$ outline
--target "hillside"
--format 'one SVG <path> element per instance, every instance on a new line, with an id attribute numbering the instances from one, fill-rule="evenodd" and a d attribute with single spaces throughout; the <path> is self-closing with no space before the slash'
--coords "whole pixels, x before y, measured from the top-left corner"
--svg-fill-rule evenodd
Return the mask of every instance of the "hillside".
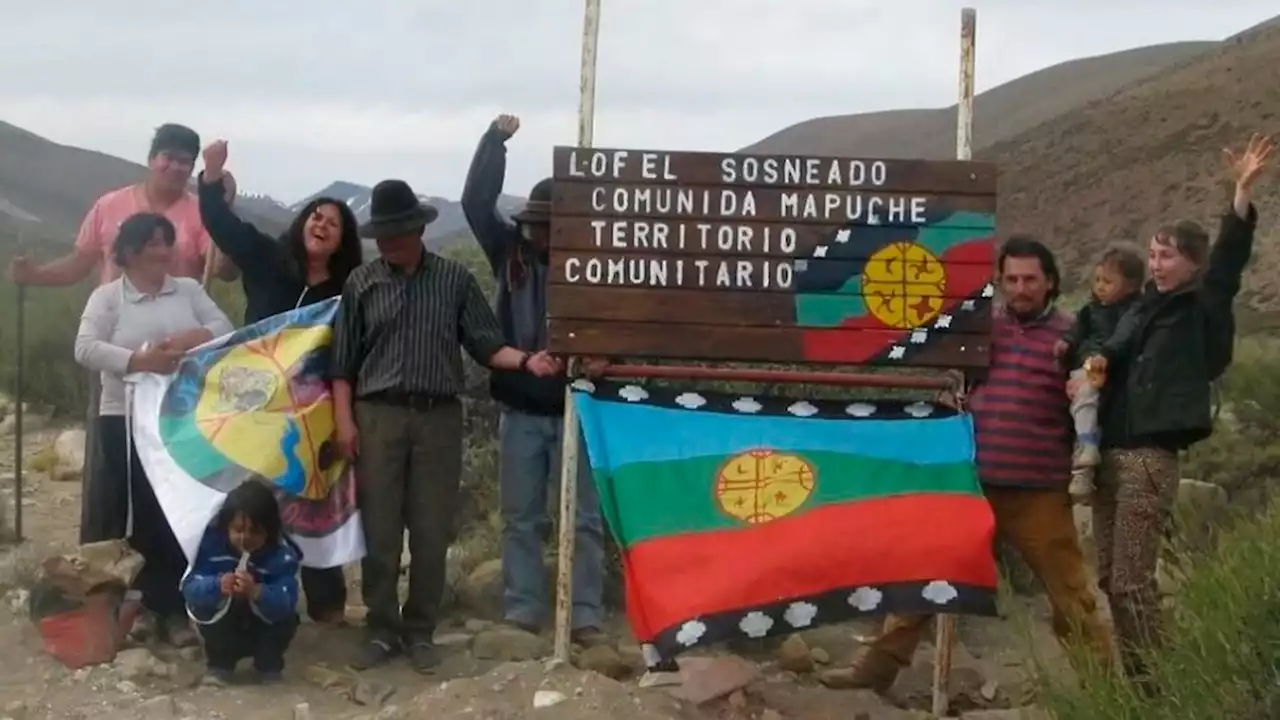
<path id="1" fill-rule="evenodd" d="M 1280 133 L 1280 26 L 1273 21 L 1231 39 L 1192 60 L 1138 82 L 1111 97 L 1068 112 L 1031 131 L 995 144 L 977 155 L 1001 164 L 999 229 L 1031 231 L 1049 240 L 1070 269 L 1078 272 L 1106 242 L 1119 239 L 1144 241 L 1159 224 L 1184 217 L 1216 227 L 1216 217 L 1224 211 L 1227 193 L 1221 149 L 1241 145 L 1252 131 Z M 1280 173 L 1274 169 L 1260 180 L 1257 202 L 1262 217 L 1254 263 L 1246 279 L 1246 303 L 1257 310 L 1280 311 Z"/>
<path id="2" fill-rule="evenodd" d="M 470 242 L 470 232 L 460 203 L 449 199 L 419 194 L 420 200 L 433 205 L 439 210 L 439 218 L 429 227 L 428 244 L 435 248 L 444 248 L 463 242 Z M 343 200 L 354 212 L 358 220 L 364 222 L 369 218 L 372 187 L 344 181 L 335 181 L 321 190 L 306 197 L 290 206 L 290 211 L 296 212 L 314 197 L 325 196 Z M 501 211 L 512 213 L 522 207 L 525 199 L 507 195 L 501 195 L 498 204 Z"/>
<path id="3" fill-rule="evenodd" d="M 974 151 L 1011 138 L 1074 108 L 1105 97 L 1134 82 L 1194 57 L 1218 44 L 1213 42 L 1181 42 L 1147 47 L 1070 61 L 1037 71 L 977 95 L 974 108 Z M 948 159 L 955 157 L 956 107 L 899 110 L 818 118 L 798 123 L 747 147 L 742 152 L 781 153 L 898 158 Z M 980 41 L 976 72 L 981 76 L 984 60 Z"/>
<path id="4" fill-rule="evenodd" d="M 138 182 L 144 178 L 146 171 L 144 165 L 94 151 L 59 144 L 0 120 L 0 227 L 7 232 L 22 231 L 27 237 L 52 242 L 70 242 L 85 214 L 97 198 L 107 191 Z M 246 198 L 249 207 L 237 207 L 246 217 L 268 229 L 279 229 L 284 225 L 283 210 L 268 214 L 272 203 L 255 198 Z"/>

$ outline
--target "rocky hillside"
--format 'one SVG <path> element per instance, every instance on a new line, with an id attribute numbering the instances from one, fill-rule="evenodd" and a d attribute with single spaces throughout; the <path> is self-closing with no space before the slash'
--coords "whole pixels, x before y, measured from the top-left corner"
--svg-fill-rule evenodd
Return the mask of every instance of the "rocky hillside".
<path id="1" fill-rule="evenodd" d="M 1213 42 L 1183 42 L 1141 48 L 1071 61 L 1037 71 L 975 96 L 975 150 L 1014 137 L 1062 113 L 1112 94 L 1135 81 L 1185 61 L 1217 45 Z M 949 159 L 955 156 L 956 107 L 913 109 L 818 118 L 798 123 L 741 150 L 745 152 L 778 153 L 788 152 L 840 156 L 875 156 L 893 158 Z M 980 78 L 985 60 L 981 39 L 976 69 Z"/>
<path id="2" fill-rule="evenodd" d="M 1186 62 L 1134 83 L 1114 95 L 1062 114 L 1034 129 L 995 144 L 977 154 L 1001 164 L 999 225 L 1004 232 L 1016 229 L 1037 233 L 1050 241 L 1071 270 L 1080 271 L 1107 241 L 1144 239 L 1162 223 L 1186 217 L 1211 225 L 1225 208 L 1228 192 L 1221 149 L 1243 143 L 1252 131 L 1280 134 L 1280 25 L 1273 22 L 1228 40 Z M 1253 309 L 1280 311 L 1280 172 L 1273 170 L 1260 180 L 1257 201 L 1262 217 L 1255 261 L 1246 282 L 1246 301 Z"/>

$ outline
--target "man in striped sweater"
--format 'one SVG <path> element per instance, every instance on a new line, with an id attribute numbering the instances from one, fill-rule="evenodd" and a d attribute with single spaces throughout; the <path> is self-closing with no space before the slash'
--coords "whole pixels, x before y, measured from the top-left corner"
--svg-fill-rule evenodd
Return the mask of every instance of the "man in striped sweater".
<path id="1" fill-rule="evenodd" d="M 998 268 L 1002 304 L 996 308 L 993 321 L 990 368 L 971 390 L 969 406 L 975 423 L 977 469 L 1000 532 L 1043 583 L 1052 607 L 1053 629 L 1062 642 L 1083 641 L 1107 664 L 1113 659 L 1110 632 L 1099 617 L 1074 524 L 1068 488 L 1072 468 L 1073 428 L 1066 389 L 1067 373 L 1054 354 L 1054 346 L 1072 324 L 1071 318 L 1054 307 L 1060 277 L 1054 256 L 1044 244 L 1027 236 L 1010 237 L 999 253 Z M 829 672 L 821 680 L 830 687 L 888 690 L 900 670 L 910 664 L 930 615 L 889 615 L 880 635 L 851 668 Z"/>

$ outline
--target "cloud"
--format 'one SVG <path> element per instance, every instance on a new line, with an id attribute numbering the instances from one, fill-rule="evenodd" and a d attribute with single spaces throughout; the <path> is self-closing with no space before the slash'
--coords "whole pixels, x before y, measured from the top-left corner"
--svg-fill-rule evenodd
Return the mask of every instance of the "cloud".
<path id="1" fill-rule="evenodd" d="M 415 0 L 310 0 L 306 3 L 225 0 L 215 7 L 169 0 L 130 0 L 128 14 L 97 0 L 62 0 L 7 8 L 0 36 L 0 118 L 54 139 L 136 159 L 144 151 L 151 128 L 167 120 L 189 122 L 207 137 L 225 136 L 233 141 L 233 161 L 247 188 L 292 200 L 338 177 L 368 183 L 387 176 L 402 176 L 424 192 L 456 196 L 478 136 L 498 111 L 520 114 L 524 127 L 510 146 L 508 191 L 522 193 L 548 171 L 551 145 L 575 142 L 582 0 Z M 892 6 L 871 0 L 603 0 L 597 90 L 596 144 L 648 148 L 732 150 L 810 117 L 906 107 L 945 106 L 955 100 L 960 0 L 904 0 Z M 1149 2 L 1083 0 L 1075 6 L 988 0 L 979 14 L 978 85 L 982 90 L 1057 61 L 1156 42 L 1225 36 L 1274 13 L 1270 2 L 1241 1 L 1229 17 L 1174 3 L 1152 16 Z"/>

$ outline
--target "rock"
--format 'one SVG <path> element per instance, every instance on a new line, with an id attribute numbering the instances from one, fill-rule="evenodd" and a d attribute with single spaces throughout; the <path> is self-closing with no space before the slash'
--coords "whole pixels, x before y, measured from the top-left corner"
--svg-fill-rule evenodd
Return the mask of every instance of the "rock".
<path id="1" fill-rule="evenodd" d="M 677 698 L 696 704 L 701 704 L 727 695 L 739 689 L 744 688 L 759 677 L 759 671 L 756 665 L 736 656 L 723 656 L 714 658 L 687 658 L 679 662 L 682 683 L 680 687 L 671 689 L 670 693 Z"/>
<path id="2" fill-rule="evenodd" d="M 791 635 L 782 643 L 777 652 L 779 666 L 784 670 L 797 673 L 807 673 L 812 671 L 814 667 L 814 661 L 807 643 L 798 635 Z"/>
<path id="3" fill-rule="evenodd" d="M 78 470 L 85 465 L 86 431 L 81 428 L 73 428 L 62 431 L 55 440 L 53 446 L 57 461 L 57 466 L 64 468 L 74 468 Z"/>
<path id="4" fill-rule="evenodd" d="M 45 416 L 28 412 L 24 414 L 23 423 L 24 434 L 29 432 L 33 432 L 44 429 L 49 423 L 49 418 Z M 16 415 L 11 413 L 0 420 L 0 436 L 12 435 L 16 426 Z"/>
<path id="5" fill-rule="evenodd" d="M 551 707 L 560 703 L 568 699 L 564 694 L 553 690 L 539 690 L 535 692 L 533 699 L 533 707 L 536 709 Z"/>
<path id="6" fill-rule="evenodd" d="M 123 694 L 133 695 L 138 693 L 138 688 L 135 683 L 128 681 L 123 681 L 116 684 L 116 690 Z"/>
<path id="7" fill-rule="evenodd" d="M 134 707 L 134 711 L 140 720 L 169 720 L 178 717 L 178 708 L 172 696 L 165 695 L 144 701 Z"/>
<path id="8" fill-rule="evenodd" d="M 617 651 L 606 645 L 600 645 L 585 649 L 580 653 L 577 664 L 579 668 L 595 672 L 615 680 L 622 680 L 631 674 L 631 667 L 625 662 Z"/>
<path id="9" fill-rule="evenodd" d="M 825 665 L 830 663 L 830 656 L 828 652 L 822 648 L 811 648 L 810 655 L 815 663 Z"/>
<path id="10" fill-rule="evenodd" d="M 202 656 L 202 649 L 198 646 L 187 646 L 179 649 L 178 654 L 183 660 L 190 661 L 198 661 Z"/>
<path id="11" fill-rule="evenodd" d="M 303 702 L 294 706 L 293 713 L 294 720 L 313 720 L 311 709 L 309 703 Z"/>
<path id="12" fill-rule="evenodd" d="M 361 679 L 356 684 L 352 696 L 353 702 L 360 705 L 374 707 L 380 707 L 395 693 L 395 688 L 387 684 Z"/>
<path id="13" fill-rule="evenodd" d="M 783 720 L 781 714 L 770 708 L 763 710 L 760 716 L 760 720 Z"/>
<path id="14" fill-rule="evenodd" d="M 494 559 L 479 564 L 458 587 L 458 601 L 463 608 L 485 617 L 497 618 L 502 616 L 502 602 L 503 588 L 502 565 L 501 559 Z"/>
<path id="15" fill-rule="evenodd" d="M 443 633 L 435 635 L 434 642 L 437 646 L 444 647 L 463 647 L 469 644 L 472 640 L 472 635 L 467 633 Z"/>
<path id="16" fill-rule="evenodd" d="M 493 627 L 493 623 L 490 621 L 479 619 L 468 619 L 464 624 L 464 628 L 468 633 L 477 634 Z"/>
<path id="17" fill-rule="evenodd" d="M 550 652 L 550 643 L 541 637 L 518 629 L 499 626 L 485 631 L 475 636 L 472 643 L 472 653 L 475 658 L 481 660 L 498 660 L 506 662 L 540 659 Z"/>
<path id="18" fill-rule="evenodd" d="M 728 698 L 728 704 L 732 707 L 739 710 L 746 708 L 748 703 L 746 696 L 743 690 L 739 689 L 730 694 Z"/>
<path id="19" fill-rule="evenodd" d="M 999 688 L 998 684 L 993 681 L 988 681 L 982 685 L 979 691 L 980 695 L 985 702 L 994 702 L 998 696 Z"/>
<path id="20" fill-rule="evenodd" d="M 136 680 L 156 675 L 155 667 L 162 664 L 145 648 L 130 648 L 118 652 L 113 664 L 119 674 L 127 680 Z"/>
<path id="21" fill-rule="evenodd" d="M 303 675 L 306 682 L 324 690 L 330 690 L 334 689 L 352 691 L 356 683 L 355 677 L 318 665 L 308 665 L 304 670 Z"/>
<path id="22" fill-rule="evenodd" d="M 1178 501 L 1198 508 L 1211 507 L 1220 507 L 1228 504 L 1228 496 L 1226 490 L 1216 484 L 1192 479 L 1182 479 L 1179 484 L 1178 493 Z"/>

